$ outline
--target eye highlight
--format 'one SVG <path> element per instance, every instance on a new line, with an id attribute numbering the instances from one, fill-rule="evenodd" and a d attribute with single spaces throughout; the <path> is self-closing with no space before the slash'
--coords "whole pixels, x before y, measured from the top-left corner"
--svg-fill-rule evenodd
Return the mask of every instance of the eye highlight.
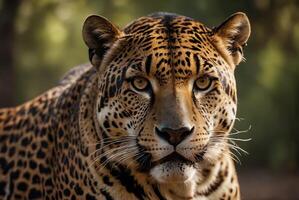
<path id="1" fill-rule="evenodd" d="M 203 77 L 200 77 L 196 80 L 194 84 L 194 88 L 199 91 L 205 91 L 209 89 L 212 84 L 212 79 L 210 77 L 206 76 L 201 76 Z"/>
<path id="2" fill-rule="evenodd" d="M 138 91 L 143 91 L 147 90 L 149 85 L 150 85 L 149 81 L 145 78 L 141 77 L 133 77 L 130 82 L 133 88 Z"/>

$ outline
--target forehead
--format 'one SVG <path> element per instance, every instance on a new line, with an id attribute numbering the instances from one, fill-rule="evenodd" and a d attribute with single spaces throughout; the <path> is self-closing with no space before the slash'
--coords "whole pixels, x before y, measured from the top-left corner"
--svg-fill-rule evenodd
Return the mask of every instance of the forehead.
<path id="1" fill-rule="evenodd" d="M 168 76 L 174 75 L 176 79 L 186 79 L 191 76 L 198 75 L 207 71 L 212 70 L 212 66 L 224 64 L 223 60 L 214 47 L 210 39 L 211 30 L 199 22 L 187 17 L 167 14 L 160 14 L 141 18 L 129 25 L 124 30 L 129 37 L 129 49 L 133 49 L 134 45 L 137 57 L 143 57 L 140 61 L 141 63 L 137 69 L 135 64 L 133 68 L 149 75 L 153 75 L 162 81 L 167 79 Z"/>

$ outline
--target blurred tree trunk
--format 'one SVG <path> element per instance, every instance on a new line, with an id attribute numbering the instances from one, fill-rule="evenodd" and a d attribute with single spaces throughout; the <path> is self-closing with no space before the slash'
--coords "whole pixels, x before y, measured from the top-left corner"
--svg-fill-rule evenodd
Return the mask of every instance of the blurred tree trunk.
<path id="1" fill-rule="evenodd" d="M 15 56 L 14 52 L 15 30 L 15 23 L 16 21 L 18 8 L 20 7 L 21 0 L 2 0 L 2 5 L 0 5 L 0 42 L 1 40 L 0 47 L 0 107 L 10 106 L 14 105 L 15 101 L 14 97 L 16 88 L 15 79 L 15 68 L 14 64 L 15 64 L 14 56 Z"/>

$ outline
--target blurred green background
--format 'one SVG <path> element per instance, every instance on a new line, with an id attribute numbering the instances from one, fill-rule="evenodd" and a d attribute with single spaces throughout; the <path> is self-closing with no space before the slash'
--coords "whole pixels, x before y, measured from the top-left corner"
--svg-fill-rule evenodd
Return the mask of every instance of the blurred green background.
<path id="1" fill-rule="evenodd" d="M 153 0 L 149 1 L 131 0 L 104 0 L 100 1 L 82 0 L 0 0 L 0 107 L 16 105 L 28 100 L 54 86 L 62 75 L 72 67 L 79 64 L 88 62 L 87 49 L 81 37 L 81 28 L 86 17 L 91 14 L 103 15 L 121 27 L 138 17 L 157 11 L 173 12 L 188 16 L 199 20 L 211 27 L 219 25 L 225 18 L 237 11 L 243 11 L 248 15 L 252 26 L 252 34 L 245 51 L 246 62 L 241 63 L 236 70 L 236 77 L 238 84 L 238 94 L 239 98 L 238 115 L 242 120 L 236 122 L 236 130 L 246 130 L 251 125 L 251 130 L 237 136 L 243 138 L 253 138 L 250 142 L 239 143 L 241 147 L 247 150 L 250 154 L 246 156 L 241 156 L 242 165 L 237 167 L 247 172 L 256 169 L 261 169 L 270 174 L 290 173 L 298 175 L 299 161 L 299 133 L 298 129 L 299 117 L 299 2 L 294 0 L 225 0 Z"/>

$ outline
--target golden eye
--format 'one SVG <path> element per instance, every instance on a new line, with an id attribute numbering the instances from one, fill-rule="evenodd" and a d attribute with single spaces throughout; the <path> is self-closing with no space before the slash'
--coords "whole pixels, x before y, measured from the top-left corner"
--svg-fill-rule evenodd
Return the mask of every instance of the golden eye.
<path id="1" fill-rule="evenodd" d="M 139 90 L 137 91 L 141 91 L 146 90 L 149 84 L 149 81 L 146 79 L 142 77 L 134 77 L 131 82 L 132 85 L 134 89 Z"/>
<path id="2" fill-rule="evenodd" d="M 209 77 L 205 76 L 198 78 L 195 82 L 195 88 L 198 90 L 203 91 L 209 89 L 212 83 L 212 81 Z"/>

